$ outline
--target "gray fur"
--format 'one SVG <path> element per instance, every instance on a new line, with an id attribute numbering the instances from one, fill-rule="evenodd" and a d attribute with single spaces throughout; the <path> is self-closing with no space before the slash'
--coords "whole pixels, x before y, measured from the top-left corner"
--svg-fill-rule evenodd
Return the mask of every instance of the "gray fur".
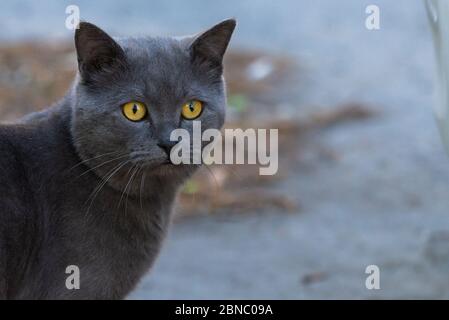
<path id="1" fill-rule="evenodd" d="M 131 38 L 114 40 L 94 25 L 82 22 L 75 36 L 80 71 L 71 90 L 62 101 L 42 112 L 26 116 L 15 124 L 0 125 L 0 299 L 111 299 L 124 298 L 154 262 L 170 221 L 170 214 L 177 191 L 183 182 L 194 172 L 197 166 L 169 164 L 166 152 L 157 145 L 169 143 L 169 133 L 176 128 L 192 129 L 192 122 L 180 118 L 181 105 L 192 98 L 204 101 L 204 110 L 201 116 L 202 130 L 222 127 L 224 120 L 226 100 L 222 71 L 222 59 L 235 25 L 235 20 L 227 20 L 196 37 L 175 38 Z M 144 102 L 149 107 L 149 117 L 140 122 L 131 122 L 122 115 L 121 105 L 132 100 Z M 77 265 L 80 269 L 80 290 L 68 290 L 64 284 L 68 276 L 65 272 L 68 265 Z"/>

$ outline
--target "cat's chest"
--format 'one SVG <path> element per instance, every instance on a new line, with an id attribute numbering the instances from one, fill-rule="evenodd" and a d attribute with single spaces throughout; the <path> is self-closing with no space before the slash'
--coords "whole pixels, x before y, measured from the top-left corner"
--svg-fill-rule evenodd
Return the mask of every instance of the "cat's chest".
<path id="1" fill-rule="evenodd" d="M 114 245 L 125 248 L 136 247 L 140 248 L 149 242 L 157 240 L 166 229 L 170 216 L 172 197 L 152 196 L 147 196 L 152 190 L 142 190 L 142 195 L 130 194 L 124 191 L 97 185 L 102 182 L 95 181 L 76 191 L 68 189 L 63 197 L 64 200 L 59 202 L 59 208 L 65 219 L 61 221 L 64 232 L 72 234 L 76 233 L 85 241 L 94 242 L 90 245 L 110 247 Z"/>
<path id="2" fill-rule="evenodd" d="M 85 286 L 84 290 L 73 294 L 84 294 L 93 291 L 96 296 L 109 295 L 108 290 L 114 290 L 114 295 L 120 296 L 127 293 L 137 282 L 153 263 L 158 253 L 170 220 L 171 200 L 160 197 L 148 197 L 131 195 L 109 188 L 104 188 L 98 192 L 94 183 L 74 192 L 69 183 L 62 187 L 55 193 L 61 201 L 53 202 L 53 208 L 50 202 L 45 206 L 46 214 L 50 219 L 47 223 L 52 230 L 51 235 L 46 244 L 45 261 L 61 272 L 60 285 L 66 276 L 64 272 L 68 265 L 74 265 L 78 267 Z"/>

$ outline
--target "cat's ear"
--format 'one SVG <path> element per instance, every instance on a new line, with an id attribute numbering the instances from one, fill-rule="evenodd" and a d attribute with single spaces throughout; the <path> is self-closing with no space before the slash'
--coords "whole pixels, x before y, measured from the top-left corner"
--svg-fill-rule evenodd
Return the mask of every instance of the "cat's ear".
<path id="1" fill-rule="evenodd" d="M 233 19 L 228 19 L 214 26 L 208 30 L 202 33 L 195 38 L 190 46 L 191 56 L 194 61 L 200 64 L 206 64 L 210 67 L 214 68 L 218 67 L 221 68 L 224 55 L 227 48 L 233 32 L 236 26 L 236 21 Z"/>
<path id="2" fill-rule="evenodd" d="M 75 45 L 77 54 L 79 71 L 81 76 L 84 81 L 88 82 L 96 77 L 103 72 L 110 72 L 123 64 L 125 60 L 125 55 L 122 48 L 105 32 L 93 24 L 86 22 L 81 22 L 75 33 Z"/>

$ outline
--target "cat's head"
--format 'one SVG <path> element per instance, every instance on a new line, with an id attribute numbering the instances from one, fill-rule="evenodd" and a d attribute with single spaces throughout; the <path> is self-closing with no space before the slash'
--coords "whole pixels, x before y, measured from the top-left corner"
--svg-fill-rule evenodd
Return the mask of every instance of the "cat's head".
<path id="1" fill-rule="evenodd" d="M 226 102 L 222 60 L 235 26 L 235 21 L 231 19 L 221 22 L 210 29 L 195 36 L 179 38 L 154 38 L 150 37 L 114 39 L 93 24 L 82 22 L 76 32 L 75 39 L 79 70 L 74 90 L 74 102 L 72 122 L 72 133 L 76 148 L 82 159 L 98 173 L 104 176 L 115 166 L 126 162 L 124 169 L 135 165 L 156 173 L 178 173 L 187 172 L 192 169 L 185 165 L 177 166 L 169 163 L 169 150 L 176 142 L 170 141 L 170 134 L 174 129 L 183 128 L 191 132 L 193 119 L 201 122 L 202 131 L 211 128 L 220 129 L 224 123 Z"/>

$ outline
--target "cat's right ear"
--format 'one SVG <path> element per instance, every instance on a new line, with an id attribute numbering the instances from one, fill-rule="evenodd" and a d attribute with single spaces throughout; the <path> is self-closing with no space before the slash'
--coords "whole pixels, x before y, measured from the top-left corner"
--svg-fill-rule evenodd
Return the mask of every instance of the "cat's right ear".
<path id="1" fill-rule="evenodd" d="M 77 54 L 79 71 L 83 81 L 87 83 L 92 82 L 103 73 L 109 73 L 114 71 L 124 65 L 125 59 L 125 55 L 122 48 L 105 32 L 93 24 L 86 22 L 81 22 L 75 33 L 75 45 Z"/>

